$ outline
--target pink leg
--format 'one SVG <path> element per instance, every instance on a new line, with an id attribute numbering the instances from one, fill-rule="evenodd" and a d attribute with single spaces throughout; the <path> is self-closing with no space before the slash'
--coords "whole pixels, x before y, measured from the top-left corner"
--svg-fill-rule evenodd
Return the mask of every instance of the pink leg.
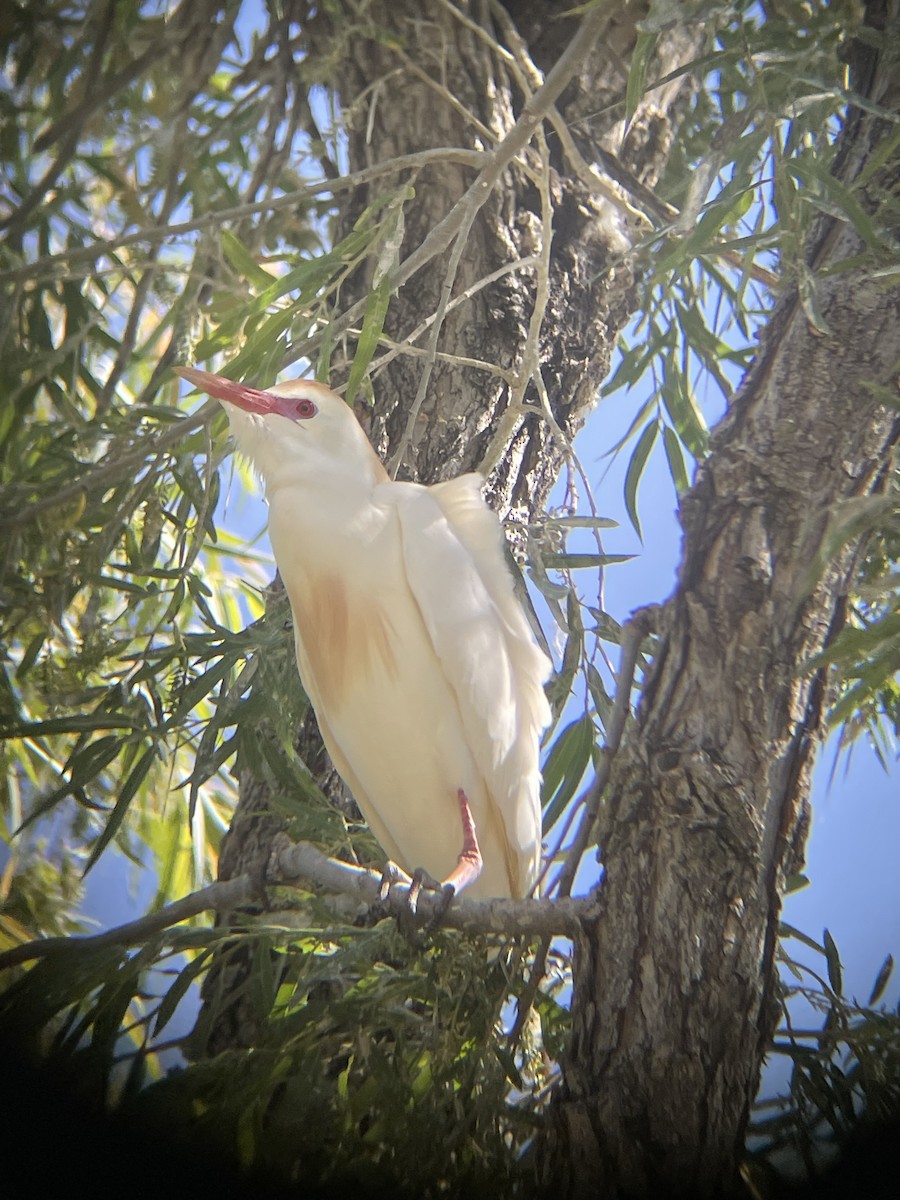
<path id="1" fill-rule="evenodd" d="M 455 868 L 443 882 L 442 887 L 452 887 L 455 894 L 476 881 L 482 870 L 483 862 L 477 838 L 475 825 L 465 791 L 460 787 L 457 794 L 463 829 L 463 846 Z"/>
<path id="2" fill-rule="evenodd" d="M 408 912 L 415 916 L 419 895 L 423 886 L 442 890 L 443 897 L 435 913 L 433 924 L 439 924 L 454 895 L 473 883 L 480 875 L 483 865 L 474 822 L 464 789 L 459 788 L 457 794 L 463 829 L 463 846 L 454 869 L 440 885 L 422 868 L 418 868 L 412 873 L 408 899 Z M 390 883 L 386 870 L 382 883 L 382 899 Z"/>

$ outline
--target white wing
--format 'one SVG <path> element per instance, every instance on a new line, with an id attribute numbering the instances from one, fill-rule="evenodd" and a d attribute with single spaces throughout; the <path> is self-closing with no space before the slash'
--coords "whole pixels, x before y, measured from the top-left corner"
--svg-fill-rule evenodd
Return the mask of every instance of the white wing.
<path id="1" fill-rule="evenodd" d="M 502 827 L 505 841 L 516 863 L 520 890 L 527 893 L 537 878 L 541 839 L 539 737 L 550 716 L 542 685 L 551 664 L 535 644 L 515 596 L 503 554 L 502 531 L 496 517 L 482 499 L 479 476 L 468 475 L 426 489 L 414 484 L 392 484 L 376 489 L 379 501 L 397 506 L 407 578 L 437 656 L 456 697 L 467 740 L 492 801 L 491 818 Z"/>

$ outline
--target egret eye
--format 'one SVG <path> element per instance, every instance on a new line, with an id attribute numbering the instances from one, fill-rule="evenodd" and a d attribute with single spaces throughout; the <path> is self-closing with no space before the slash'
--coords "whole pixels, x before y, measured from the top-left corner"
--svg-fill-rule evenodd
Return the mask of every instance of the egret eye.
<path id="1" fill-rule="evenodd" d="M 316 404 L 310 399 L 304 398 L 296 401 L 295 408 L 295 414 L 297 418 L 306 419 L 313 417 L 318 411 Z"/>

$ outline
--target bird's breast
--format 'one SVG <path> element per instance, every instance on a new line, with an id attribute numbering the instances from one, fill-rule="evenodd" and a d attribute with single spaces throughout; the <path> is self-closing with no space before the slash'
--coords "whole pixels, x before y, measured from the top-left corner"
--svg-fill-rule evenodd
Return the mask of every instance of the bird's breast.
<path id="1" fill-rule="evenodd" d="M 289 589 L 298 635 L 308 658 L 323 704 L 331 711 L 338 711 L 363 681 L 375 678 L 396 680 L 398 672 L 396 634 L 387 608 L 379 597 L 361 590 L 348 571 L 322 570 L 311 568 Z"/>
<path id="2" fill-rule="evenodd" d="M 270 507 L 270 535 L 275 555 L 293 609 L 298 647 L 306 658 L 313 678 L 303 681 L 315 687 L 320 702 L 333 712 L 342 709 L 351 695 L 368 682 L 382 680 L 382 686 L 398 680 L 398 659 L 410 638 L 409 621 L 401 600 L 407 596 L 399 531 L 394 513 L 371 504 L 348 504 L 346 496 L 313 506 L 280 496 Z M 297 513 L 314 513 L 315 520 L 298 522 Z"/>

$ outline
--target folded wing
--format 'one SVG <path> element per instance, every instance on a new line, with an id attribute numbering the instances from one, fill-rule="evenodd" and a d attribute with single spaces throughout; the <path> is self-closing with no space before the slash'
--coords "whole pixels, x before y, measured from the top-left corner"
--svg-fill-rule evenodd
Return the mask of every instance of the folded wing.
<path id="1" fill-rule="evenodd" d="M 550 716 L 543 686 L 551 665 L 535 644 L 515 595 L 503 552 L 503 537 L 499 522 L 482 498 L 480 477 L 468 475 L 426 489 L 416 485 L 392 484 L 380 490 L 398 509 L 407 579 L 437 656 L 456 697 L 466 736 L 491 800 L 490 820 L 501 830 L 509 853 L 512 894 L 526 895 L 534 885 L 539 870 L 541 836 L 539 737 Z"/>

